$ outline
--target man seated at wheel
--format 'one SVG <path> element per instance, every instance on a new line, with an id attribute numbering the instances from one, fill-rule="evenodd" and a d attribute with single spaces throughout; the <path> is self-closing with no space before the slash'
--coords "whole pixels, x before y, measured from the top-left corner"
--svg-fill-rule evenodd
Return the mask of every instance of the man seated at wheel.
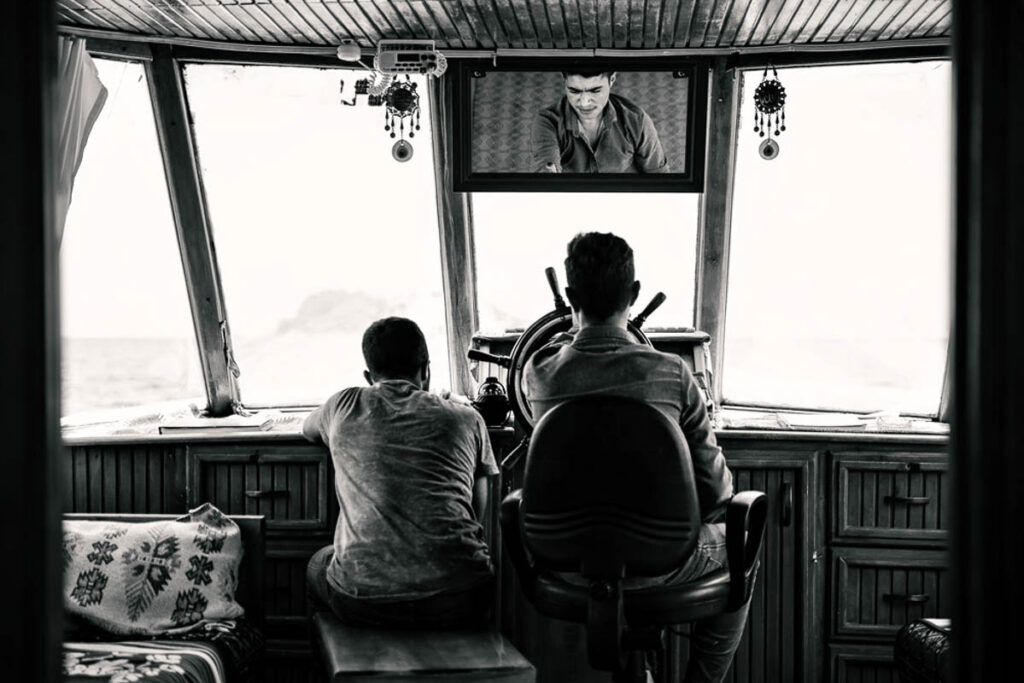
<path id="1" fill-rule="evenodd" d="M 726 567 L 725 511 L 733 492 L 732 475 L 717 443 L 700 390 L 683 359 L 637 342 L 628 330 L 629 311 L 639 296 L 640 283 L 634 279 L 633 252 L 626 242 L 617 236 L 592 232 L 575 236 L 569 244 L 565 267 L 567 278 L 566 294 L 576 323 L 569 339 L 559 339 L 538 351 L 525 363 L 521 385 L 536 420 L 560 402 L 579 397 L 601 395 L 630 398 L 648 402 L 680 425 L 692 459 L 702 521 L 698 545 L 684 565 L 666 575 L 652 579 L 627 579 L 627 587 L 686 583 Z M 738 610 L 694 622 L 691 640 L 691 654 L 685 682 L 723 681 L 743 633 L 750 601 Z"/>
<path id="2" fill-rule="evenodd" d="M 306 578 L 312 610 L 331 610 L 345 622 L 389 626 L 433 628 L 483 625 L 493 601 L 494 572 L 480 523 L 487 505 L 487 478 L 498 473 L 484 420 L 472 407 L 429 393 L 430 370 L 426 339 L 412 320 L 393 317 L 376 321 L 366 330 L 362 342 L 368 386 L 347 388 L 333 395 L 306 418 L 302 430 L 306 439 L 327 445 L 331 453 L 340 512 L 333 544 L 318 551 L 309 562 Z"/>

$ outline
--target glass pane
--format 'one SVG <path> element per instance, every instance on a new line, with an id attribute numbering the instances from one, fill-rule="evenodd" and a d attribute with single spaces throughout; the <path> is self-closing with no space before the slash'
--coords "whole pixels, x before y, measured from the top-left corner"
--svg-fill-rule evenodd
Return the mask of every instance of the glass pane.
<path id="1" fill-rule="evenodd" d="M 206 403 L 191 317 L 146 79 L 140 64 L 96 59 L 100 77 L 108 91 L 107 100 L 89 138 L 76 179 L 61 246 L 61 275 L 63 367 L 62 386 L 63 414 L 189 398 Z"/>
<path id="2" fill-rule="evenodd" d="M 339 80 L 345 80 L 348 94 L 365 72 L 286 67 L 188 65 L 185 76 L 236 358 L 242 399 L 248 405 L 316 404 L 343 387 L 363 384 L 362 333 L 373 320 L 394 314 L 414 319 L 423 330 L 432 356 L 433 386 L 450 386 L 430 131 L 425 78 L 415 77 L 423 118 L 411 141 L 415 154 L 402 164 L 391 156 L 393 141 L 384 129 L 384 107 L 370 107 L 363 96 L 355 107 L 340 104 Z"/>
<path id="3" fill-rule="evenodd" d="M 753 91 L 763 74 L 746 71 L 736 171 L 723 380 L 726 401 L 851 410 L 897 410 L 905 413 L 935 415 L 940 398 L 950 321 L 951 197 L 951 70 L 948 62 L 780 69 L 778 75 L 787 92 L 786 129 L 778 139 L 781 151 L 773 161 L 762 160 L 757 151 L 762 140 L 753 131 Z"/>
<path id="4" fill-rule="evenodd" d="M 555 307 L 544 273 L 545 267 L 555 267 L 563 291 L 566 283 L 564 264 L 567 244 L 577 232 L 613 232 L 627 241 L 634 251 L 636 273 L 642 287 L 635 314 L 660 291 L 668 295 L 665 303 L 649 318 L 645 329 L 693 326 L 694 314 L 695 271 L 698 200 L 697 194 L 565 193 L 478 193 L 473 195 L 473 217 L 481 333 L 498 334 L 510 329 L 524 328 Z"/>

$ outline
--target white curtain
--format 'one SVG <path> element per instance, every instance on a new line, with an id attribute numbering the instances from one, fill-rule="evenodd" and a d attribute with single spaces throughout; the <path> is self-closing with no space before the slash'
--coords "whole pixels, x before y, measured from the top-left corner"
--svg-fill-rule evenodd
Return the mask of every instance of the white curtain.
<path id="1" fill-rule="evenodd" d="M 61 240 L 65 221 L 71 200 L 74 178 L 81 163 L 86 143 L 95 122 L 106 100 L 107 91 L 101 82 L 95 65 L 85 48 L 85 39 L 60 36 L 58 48 L 58 77 L 56 107 L 57 137 L 56 219 L 57 241 Z"/>

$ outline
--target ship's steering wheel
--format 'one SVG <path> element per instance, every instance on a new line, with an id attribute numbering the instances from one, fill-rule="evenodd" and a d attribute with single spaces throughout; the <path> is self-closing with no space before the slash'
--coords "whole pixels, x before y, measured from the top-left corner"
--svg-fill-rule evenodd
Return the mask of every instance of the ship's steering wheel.
<path id="1" fill-rule="evenodd" d="M 536 421 L 533 416 L 529 403 L 525 398 L 521 384 L 523 370 L 526 363 L 533 354 L 553 340 L 560 333 L 568 332 L 572 327 L 572 311 L 562 298 L 555 269 L 550 267 L 545 270 L 548 283 L 554 296 L 555 309 L 538 319 L 521 334 L 508 356 L 492 354 L 473 349 L 469 350 L 467 354 L 470 359 L 498 364 L 508 370 L 506 381 L 509 401 L 517 424 L 527 435 L 502 463 L 503 469 L 513 465 L 524 452 Z M 658 292 L 639 315 L 627 321 L 627 329 L 637 342 L 650 346 L 651 342 L 641 329 L 648 316 L 656 310 L 666 299 L 665 294 Z"/>

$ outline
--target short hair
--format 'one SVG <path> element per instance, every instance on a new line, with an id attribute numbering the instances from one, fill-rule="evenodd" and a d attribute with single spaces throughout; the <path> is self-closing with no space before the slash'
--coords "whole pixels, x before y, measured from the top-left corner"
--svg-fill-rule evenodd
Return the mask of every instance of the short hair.
<path id="1" fill-rule="evenodd" d="M 625 240 L 611 233 L 578 233 L 568 244 L 565 266 L 568 286 L 574 290 L 576 305 L 589 316 L 602 320 L 629 307 L 632 302 L 632 286 L 635 280 L 633 252 Z"/>
<path id="2" fill-rule="evenodd" d="M 616 72 L 598 68 L 591 68 L 579 67 L 561 71 L 563 78 L 573 75 L 577 75 L 586 78 L 590 78 L 598 76 L 606 76 L 610 79 L 612 75 Z"/>
<path id="3" fill-rule="evenodd" d="M 388 377 L 413 377 L 430 358 L 424 336 L 418 325 L 411 320 L 399 317 L 388 317 L 374 322 L 365 331 L 362 340 L 362 351 L 367 367 L 373 374 Z"/>

